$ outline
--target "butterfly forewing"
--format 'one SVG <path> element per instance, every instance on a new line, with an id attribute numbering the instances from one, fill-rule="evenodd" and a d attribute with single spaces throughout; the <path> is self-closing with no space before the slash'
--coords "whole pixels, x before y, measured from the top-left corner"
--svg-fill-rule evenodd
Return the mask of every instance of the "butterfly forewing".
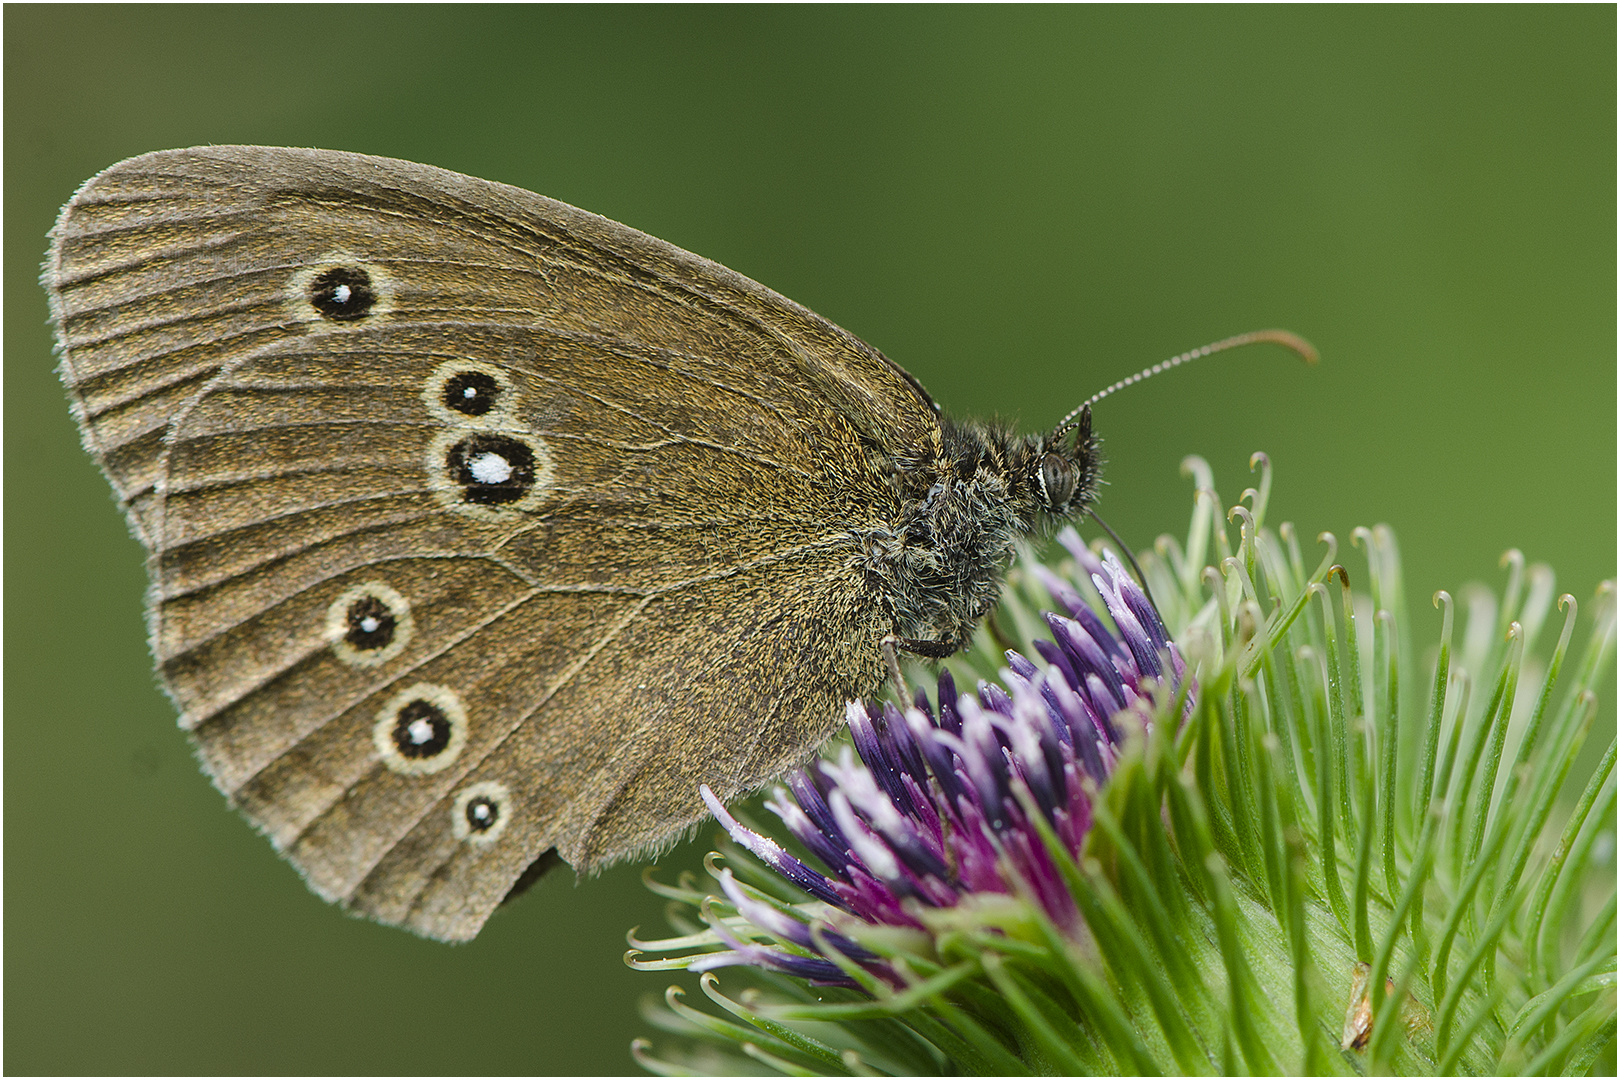
<path id="1" fill-rule="evenodd" d="M 147 155 L 111 168 L 81 189 L 56 226 L 47 275 L 74 412 L 148 549 L 154 586 L 150 625 L 159 666 L 214 780 L 327 897 L 435 937 L 469 938 L 529 866 L 553 849 L 582 870 L 664 843 L 700 817 L 699 783 L 728 796 L 763 782 L 804 757 L 836 727 L 842 701 L 877 686 L 885 619 L 860 576 L 854 534 L 893 519 L 895 495 L 871 446 L 936 448 L 940 434 L 932 406 L 908 376 L 853 337 L 747 279 L 625 227 L 526 192 L 404 162 L 319 151 L 221 147 Z"/>

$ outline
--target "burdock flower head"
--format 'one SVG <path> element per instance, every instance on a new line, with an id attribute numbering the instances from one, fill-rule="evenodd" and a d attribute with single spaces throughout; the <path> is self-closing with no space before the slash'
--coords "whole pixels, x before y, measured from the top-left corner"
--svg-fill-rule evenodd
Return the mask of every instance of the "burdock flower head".
<path id="1" fill-rule="evenodd" d="M 1076 927 L 1079 912 L 1042 838 L 1041 820 L 1071 856 L 1078 854 L 1091 819 L 1091 794 L 1111 773 L 1126 724 L 1152 725 L 1151 696 L 1181 689 L 1187 667 L 1146 595 L 1110 552 L 1098 559 L 1070 529 L 1060 537 L 1104 602 L 1112 629 L 1067 582 L 1042 568 L 1042 579 L 1070 614 L 1045 614 L 1053 639 L 1034 641 L 1045 668 L 1009 649 L 1003 686 L 981 681 L 976 693 L 959 694 L 949 670 L 939 676 L 935 706 L 919 691 L 911 708 L 850 703 L 846 717 L 852 745 L 793 774 L 767 805 L 825 872 L 816 869 L 732 817 L 705 787 L 703 798 L 734 840 L 804 893 L 870 924 L 924 929 L 927 909 L 952 909 L 973 895 L 1026 897 L 1064 930 Z M 771 968 L 830 984 L 857 984 L 820 947 L 807 924 L 749 896 L 729 870 L 721 870 L 720 886 L 742 915 L 800 947 L 794 952 L 746 943 L 717 923 L 715 932 L 732 947 L 691 961 L 697 971 L 742 963 Z M 893 975 L 874 955 L 835 935 L 832 946 L 879 975 Z"/>
<path id="2" fill-rule="evenodd" d="M 1419 649 L 1390 530 L 1355 529 L 1357 591 L 1331 534 L 1313 571 L 1291 526 L 1266 527 L 1269 466 L 1260 455 L 1261 483 L 1225 516 L 1206 465 L 1190 461 L 1199 486 L 1186 539 L 1164 538 L 1141 559 L 1156 605 L 1114 556 L 1065 532 L 1061 562 L 1022 561 L 975 648 L 904 704 L 851 703 L 848 741 L 790 778 L 758 810 L 729 811 L 703 792 L 726 834 L 704 889 L 694 876 L 648 885 L 670 899 L 675 938 L 631 942 L 634 968 L 691 971 L 718 1014 L 693 1008 L 673 986 L 645 1018 L 677 1039 L 632 1050 L 652 1072 L 913 1073 L 1613 1073 L 1615 1028 L 1614 739 L 1594 723 L 1615 640 L 1614 583 L 1599 586 L 1578 661 L 1571 648 L 1582 604 L 1555 591 L 1551 571 L 1508 553 L 1506 588 L 1463 592 L 1460 636 L 1451 595 L 1436 593 L 1433 646 Z"/>

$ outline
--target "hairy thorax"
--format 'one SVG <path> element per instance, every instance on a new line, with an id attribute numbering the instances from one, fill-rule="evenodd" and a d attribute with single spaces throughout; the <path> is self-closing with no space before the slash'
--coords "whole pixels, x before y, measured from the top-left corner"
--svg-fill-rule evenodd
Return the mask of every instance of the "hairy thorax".
<path id="1" fill-rule="evenodd" d="M 1041 440 L 986 427 L 946 423 L 939 452 L 894 461 L 890 479 L 899 495 L 893 520 L 860 536 L 862 566 L 869 584 L 893 618 L 893 633 L 904 640 L 937 643 L 942 655 L 966 646 L 980 620 L 993 608 L 1019 540 L 1033 530 L 1041 513 L 1038 492 L 1032 489 L 1030 462 L 1042 453 Z"/>

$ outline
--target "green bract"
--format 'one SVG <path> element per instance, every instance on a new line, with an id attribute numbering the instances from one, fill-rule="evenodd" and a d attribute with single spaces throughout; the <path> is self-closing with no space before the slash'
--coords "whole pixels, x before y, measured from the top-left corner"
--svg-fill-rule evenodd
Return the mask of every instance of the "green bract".
<path id="1" fill-rule="evenodd" d="M 1224 519 L 1207 465 L 1188 459 L 1198 487 L 1187 539 L 1162 538 L 1143 569 L 1176 648 L 1196 675 L 1179 690 L 1143 683 L 1136 706 L 1112 719 L 1120 738 L 1105 782 L 1071 769 L 1083 787 L 1064 814 L 1017 759 L 1035 743 L 1002 733 L 1010 817 L 1026 831 L 1080 915 L 1066 922 L 1006 833 L 968 814 L 998 859 L 991 887 L 935 889 L 884 919 L 856 916 L 862 906 L 813 900 L 730 841 L 707 864 L 719 886 L 648 884 L 671 901 L 677 938 L 632 942 L 632 967 L 697 970 L 711 1008 L 696 1008 L 673 986 L 646 1019 L 675 1038 L 634 1044 L 635 1057 L 652 1072 L 913 1073 L 1577 1073 L 1613 1070 L 1615 1029 L 1614 740 L 1591 776 L 1566 784 L 1597 717 L 1596 689 L 1614 654 L 1615 588 L 1607 581 L 1587 603 L 1554 593 L 1552 572 L 1509 551 L 1503 592 L 1436 593 L 1437 619 L 1408 613 L 1394 537 L 1386 527 L 1353 531 L 1354 569 L 1328 533 L 1312 569 L 1290 524 L 1266 528 L 1270 465 L 1256 454 L 1261 480 Z M 1012 638 L 1026 657 L 1049 627 L 1038 613 L 1077 591 L 1103 616 L 1130 614 L 1093 559 L 1014 571 L 998 615 L 967 656 L 949 662 L 960 687 L 994 676 L 1017 693 L 1038 694 L 1021 658 L 1004 670 L 998 638 Z M 861 809 L 881 796 L 849 757 L 817 781 L 865 843 L 896 833 Z M 759 832 L 781 839 L 786 864 L 820 865 L 789 829 L 734 826 L 733 835 L 771 856 Z M 724 992 L 712 967 L 775 957 Z M 923 779 L 946 808 L 956 806 L 932 759 Z M 851 710 L 863 760 L 874 731 L 867 710 Z M 966 716 L 1008 693 L 963 694 Z M 800 968 L 835 974 L 816 985 L 781 973 Z M 1114 617 L 1120 641 L 1141 641 Z"/>

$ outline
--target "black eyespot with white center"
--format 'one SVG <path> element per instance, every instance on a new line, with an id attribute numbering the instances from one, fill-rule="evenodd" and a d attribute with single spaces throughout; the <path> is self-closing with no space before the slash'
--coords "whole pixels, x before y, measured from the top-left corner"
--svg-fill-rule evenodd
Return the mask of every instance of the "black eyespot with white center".
<path id="1" fill-rule="evenodd" d="M 453 444 L 445 455 L 445 469 L 451 481 L 460 488 L 462 502 L 479 506 L 496 507 L 517 502 L 525 497 L 535 485 L 537 473 L 535 451 L 524 442 L 506 434 L 480 432 L 466 436 Z"/>
<path id="2" fill-rule="evenodd" d="M 407 775 L 429 774 L 447 767 L 458 758 L 467 741 L 467 716 L 459 698 L 451 690 L 432 684 L 417 684 L 393 696 L 379 713 L 373 729 L 373 741 L 384 762 L 392 771 Z"/>
<path id="3" fill-rule="evenodd" d="M 391 737 L 398 752 L 405 758 L 420 759 L 437 757 L 447 749 L 451 741 L 452 727 L 449 718 L 441 708 L 426 699 L 416 699 L 408 702 L 395 713 Z"/>
<path id="4" fill-rule="evenodd" d="M 541 508 L 556 476 L 553 458 L 543 438 L 522 426 L 506 411 L 512 404 L 508 397 L 486 417 L 463 417 L 431 438 L 425 460 L 430 488 L 441 505 L 452 512 L 487 522 L 514 522 Z M 439 383 L 434 383 L 431 406 L 441 419 L 455 416 L 440 401 L 437 390 Z M 509 384 L 499 379 L 503 396 L 509 392 Z"/>
<path id="5" fill-rule="evenodd" d="M 326 614 L 326 637 L 338 659 L 348 666 L 360 668 L 377 667 L 399 655 L 414 635 L 414 623 L 409 602 L 397 591 L 381 581 L 370 581 L 346 590 L 331 603 Z"/>
<path id="6" fill-rule="evenodd" d="M 478 833 L 488 832 L 498 821 L 501 810 L 500 804 L 488 796 L 479 796 L 470 800 L 464 810 L 463 815 L 470 831 Z"/>
<path id="7" fill-rule="evenodd" d="M 499 382 L 487 372 L 476 370 L 462 370 L 454 373 L 444 381 L 440 398 L 447 409 L 469 417 L 482 417 L 497 407 L 503 392 Z"/>
<path id="8" fill-rule="evenodd" d="M 420 389 L 421 399 L 431 415 L 446 424 L 451 430 L 522 431 L 525 425 L 517 413 L 521 395 L 514 373 L 501 365 L 463 355 L 440 363 L 430 373 Z"/>
<path id="9" fill-rule="evenodd" d="M 357 652 L 373 652 L 382 650 L 392 643 L 397 627 L 397 622 L 385 603 L 375 596 L 358 597 L 349 605 L 345 615 L 348 628 L 344 638 Z"/>
<path id="10" fill-rule="evenodd" d="M 308 295 L 311 306 L 326 319 L 341 322 L 357 321 L 367 316 L 377 304 L 378 296 L 370 275 L 366 270 L 357 266 L 337 266 L 318 274 L 310 283 Z"/>
<path id="11" fill-rule="evenodd" d="M 468 786 L 457 794 L 452 807 L 452 830 L 457 839 L 482 846 L 490 844 L 504 832 L 512 815 L 512 799 L 507 786 L 493 781 L 482 781 Z"/>

